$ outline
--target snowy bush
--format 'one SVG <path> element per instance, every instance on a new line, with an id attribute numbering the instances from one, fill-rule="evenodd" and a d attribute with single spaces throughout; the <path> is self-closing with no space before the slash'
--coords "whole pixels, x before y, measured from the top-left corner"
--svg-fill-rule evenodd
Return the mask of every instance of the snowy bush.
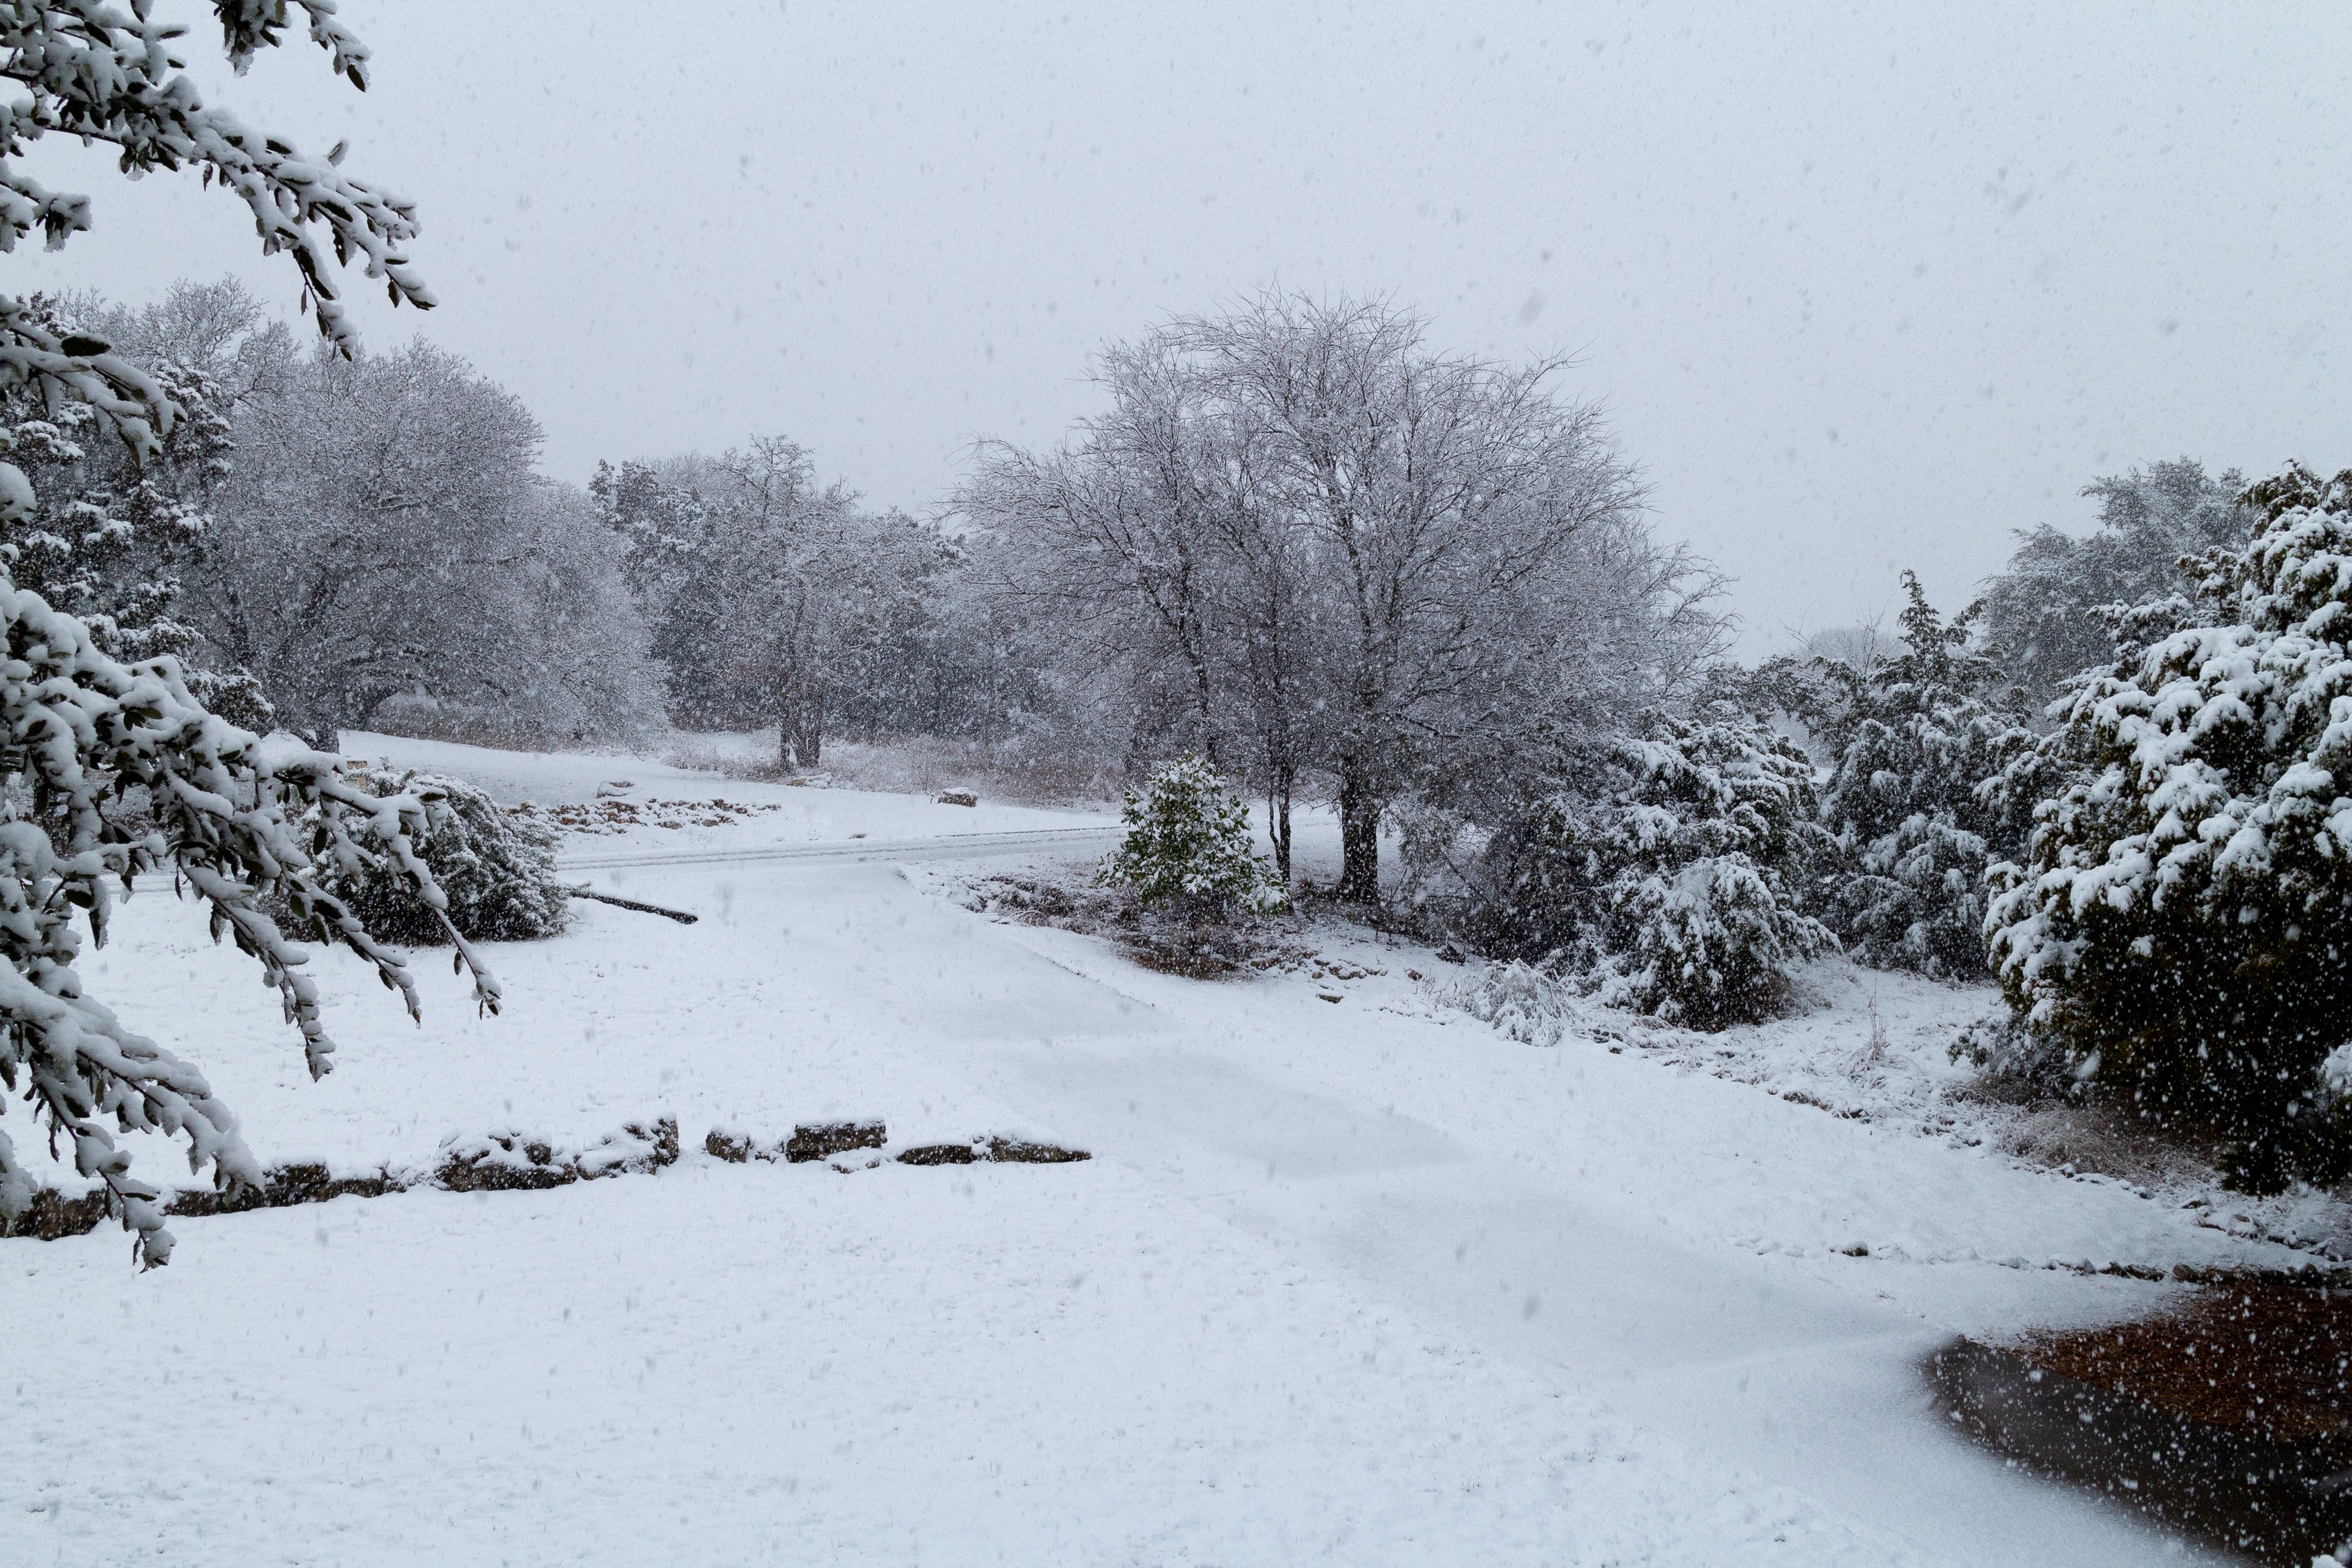
<path id="1" fill-rule="evenodd" d="M 1720 706 L 1696 718 L 1655 718 L 1646 737 L 1622 738 L 1583 749 L 1567 786 L 1539 799 L 1493 836 L 1465 880 L 1473 891 L 1467 917 L 1480 946 L 1566 977 L 1605 1002 L 1710 1030 L 1768 1012 L 1800 965 L 1837 946 L 1829 930 L 1801 908 L 1805 880 L 1824 837 L 1815 822 L 1811 764 L 1794 746 L 1750 716 Z"/>
<path id="2" fill-rule="evenodd" d="M 1558 1045 L 1569 1027 L 1575 993 L 1536 968 L 1517 959 L 1480 967 L 1459 980 L 1438 989 L 1439 998 L 1487 1023 L 1516 1042 L 1543 1046 Z"/>
<path id="3" fill-rule="evenodd" d="M 1290 894 L 1268 865 L 1254 853 L 1247 808 L 1227 790 L 1215 768 L 1196 756 L 1170 764 L 1154 772 L 1141 794 L 1127 791 L 1121 813 L 1126 836 L 1096 873 L 1096 885 L 1129 887 L 1144 904 L 1235 908 L 1252 914 L 1268 914 L 1287 906 Z"/>
<path id="4" fill-rule="evenodd" d="M 2234 1180 L 2260 1188 L 2344 1169 L 2346 1145 L 2322 1067 L 2352 1036 L 2352 473 L 2325 481 L 2297 466 L 2248 492 L 2265 517 L 2244 550 L 2215 550 L 2189 566 L 2198 601 L 2169 600 L 2119 619 L 2120 656 L 2112 671 L 2082 685 L 2032 761 L 2065 770 L 2071 780 L 2041 806 L 2023 863 L 1998 866 L 1987 926 L 2001 986 L 2027 1028 L 2061 1046 L 2080 1075 L 2124 1092 L 2147 1117 L 2215 1131 L 2231 1141 Z"/>
<path id="5" fill-rule="evenodd" d="M 1997 693 L 2001 678 L 1990 660 L 1969 653 L 1970 615 L 1945 622 L 1927 601 L 1915 576 L 1906 572 L 1901 651 L 1861 664 L 1817 658 L 1802 668 L 1784 663 L 1771 672 L 1786 681 L 1784 698 L 1834 760 L 1821 799 L 1821 816 L 1844 852 L 1829 878 L 1825 912 L 1853 957 L 1875 967 L 1912 969 L 1937 977 L 1983 973 L 1984 869 L 2021 846 L 2022 824 L 2002 796 L 1981 789 L 2015 751 L 2031 744 L 2024 716 Z"/>
<path id="6" fill-rule="evenodd" d="M 345 779 L 376 798 L 413 797 L 425 807 L 425 830 L 412 836 L 416 853 L 431 873 L 446 902 L 442 909 L 427 904 L 406 882 L 383 864 L 321 868 L 320 885 L 346 903 L 372 932 L 387 940 L 415 945 L 443 943 L 450 928 L 465 938 L 524 941 L 559 935 L 569 923 L 569 895 L 555 869 L 555 832 L 538 822 L 509 815 L 483 790 L 455 779 L 378 768 L 347 773 Z"/>

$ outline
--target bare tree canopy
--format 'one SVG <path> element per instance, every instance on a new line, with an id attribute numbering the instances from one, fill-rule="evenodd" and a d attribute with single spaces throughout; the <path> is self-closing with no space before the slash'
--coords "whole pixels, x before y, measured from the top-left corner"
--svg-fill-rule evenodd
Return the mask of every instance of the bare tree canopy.
<path id="1" fill-rule="evenodd" d="M 1047 454 L 991 443 L 957 501 L 962 515 L 1011 547 L 994 562 L 997 590 L 1067 628 L 1066 648 L 1125 688 L 1138 756 L 1194 746 L 1266 792 L 1278 863 L 1288 872 L 1287 806 L 1305 774 L 1328 777 L 1343 818 L 1343 895 L 1377 898 L 1381 804 L 1403 791 L 1459 792 L 1498 755 L 1539 730 L 1584 725 L 1675 689 L 1718 647 L 1722 622 L 1706 606 L 1715 580 L 1686 556 L 1650 538 L 1636 471 L 1612 448 L 1600 408 L 1554 395 L 1563 361 L 1517 367 L 1431 350 L 1423 320 L 1386 302 L 1265 293 L 1225 316 L 1187 318 L 1104 352 L 1097 368 L 1112 406 Z"/>

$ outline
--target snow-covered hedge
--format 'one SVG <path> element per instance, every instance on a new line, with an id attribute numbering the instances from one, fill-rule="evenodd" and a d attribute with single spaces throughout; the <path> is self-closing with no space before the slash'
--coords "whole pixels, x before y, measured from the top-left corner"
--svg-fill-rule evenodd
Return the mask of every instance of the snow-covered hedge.
<path id="1" fill-rule="evenodd" d="M 347 903 L 372 932 L 388 940 L 415 945 L 442 943 L 449 939 L 440 916 L 462 937 L 488 940 L 530 940 L 560 935 L 570 920 L 569 894 L 555 870 L 554 831 L 533 821 L 509 815 L 486 792 L 463 781 L 441 776 L 373 768 L 346 772 L 346 779 L 379 798 L 413 797 L 425 807 L 426 830 L 414 838 L 415 849 L 443 894 L 446 907 L 439 911 L 423 902 L 407 883 L 381 864 L 322 869 L 321 884 Z"/>
<path id="2" fill-rule="evenodd" d="M 1097 872 L 1096 884 L 1130 888 L 1146 904 L 1196 904 L 1264 915 L 1288 905 L 1288 888 L 1254 852 L 1247 808 L 1229 791 L 1214 768 L 1202 758 L 1191 757 L 1165 766 L 1152 775 L 1143 792 L 1127 791 L 1122 810 L 1125 838 Z"/>
<path id="3" fill-rule="evenodd" d="M 1535 963 L 1612 1004 L 1709 1030 L 1769 1011 L 1800 966 L 1837 945 L 1829 930 L 1801 907 L 1807 876 L 1825 837 L 1816 823 L 1811 766 L 1800 750 L 1751 716 L 1720 706 L 1695 718 L 1657 717 L 1645 734 L 1585 748 L 1570 784 L 1533 802 L 1493 837 L 1465 881 L 1473 891 L 1466 916 L 1479 946 L 1493 954 Z"/>
<path id="4" fill-rule="evenodd" d="M 2083 685 L 2031 765 L 2062 768 L 2071 780 L 2040 807 L 2024 863 L 1998 866 L 1987 928 L 2001 987 L 2029 1029 L 2063 1047 L 2080 1075 L 2126 1092 L 2150 1117 L 2218 1131 L 2233 1141 L 2235 1178 L 2256 1188 L 2345 1169 L 2347 1145 L 2322 1064 L 2352 1040 L 2352 471 L 2326 481 L 2296 466 L 2248 493 L 2266 517 L 2244 551 L 2216 550 L 2190 566 L 2199 599 L 2149 605 L 2121 622 L 2123 651 L 2113 671 Z"/>

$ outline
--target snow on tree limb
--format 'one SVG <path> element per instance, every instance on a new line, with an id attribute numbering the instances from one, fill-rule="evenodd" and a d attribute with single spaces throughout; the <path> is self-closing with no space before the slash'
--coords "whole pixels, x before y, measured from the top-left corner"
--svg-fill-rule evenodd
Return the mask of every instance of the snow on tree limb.
<path id="1" fill-rule="evenodd" d="M 52 250 L 91 225 L 88 197 L 48 190 L 15 165 L 31 142 L 52 131 L 117 147 L 125 174 L 194 166 L 242 199 L 254 215 L 265 254 L 289 253 L 304 277 L 304 303 L 329 340 L 346 351 L 356 342 L 329 258 L 341 267 L 359 256 L 367 277 L 382 280 L 392 301 L 430 309 L 436 301 L 404 254 L 418 227 L 414 204 L 341 172 L 341 146 L 322 157 L 307 157 L 288 141 L 252 130 L 226 110 L 205 105 L 173 44 L 187 34 L 184 24 L 154 20 L 145 2 L 125 10 L 93 0 L 54 0 L 0 7 L 0 77 L 17 82 L 30 96 L 0 107 L 0 252 L 38 230 Z M 230 61 L 241 73 L 257 50 L 277 44 L 293 9 L 283 0 L 214 0 Z M 336 70 L 364 89 L 366 49 L 337 21 L 330 0 L 298 0 L 313 40 L 328 50 Z"/>
<path id="2" fill-rule="evenodd" d="M 302 1040 L 312 1076 L 328 1071 L 332 1055 L 305 947 L 289 937 L 273 913 L 360 957 L 419 1015 L 409 971 L 321 882 L 321 868 L 392 878 L 446 924 L 446 902 L 413 843 L 447 805 L 407 793 L 380 798 L 344 780 L 339 758 L 285 737 L 262 740 L 205 711 L 169 655 L 126 664 L 100 645 L 89 624 L 0 575 L 0 1086 L 20 1093 L 83 1176 L 100 1182 L 147 1267 L 164 1263 L 173 1245 L 152 1186 L 132 1177 L 114 1134 L 148 1131 L 186 1140 L 191 1166 L 231 1192 L 260 1177 L 233 1116 L 197 1071 L 126 1028 L 81 988 L 77 911 L 86 915 L 92 944 L 105 942 L 114 879 L 128 896 L 140 876 L 170 869 L 176 886 L 209 905 L 212 932 L 257 961 Z M 396 302 L 434 303 L 398 248 L 416 232 L 411 206 L 339 173 L 341 149 L 317 162 L 204 104 L 170 46 L 186 28 L 152 19 L 152 0 L 121 9 L 91 0 L 0 5 L 0 73 L 29 94 L 0 108 L 0 251 L 40 227 L 53 248 L 89 223 L 87 199 L 47 192 L 7 162 L 51 131 L 118 146 L 125 174 L 192 164 L 239 193 L 255 214 L 265 253 L 289 250 L 306 278 L 306 299 L 329 341 L 348 353 L 355 344 L 313 225 L 325 225 L 338 263 L 360 254 Z M 31 301 L 0 298 L 0 391 L 29 390 L 50 409 L 83 403 L 143 462 L 180 415 L 165 377 L 149 377 L 98 339 L 62 329 Z M 363 88 L 365 51 L 335 20 L 331 0 L 213 0 L 231 61 L 240 69 L 300 11 L 338 69 Z M 12 1140 L 0 1134 L 0 1215 L 15 1216 L 32 1200 L 33 1178 Z M 21 468 L 0 462 L 0 512 L 12 523 L 34 518 L 40 500 Z M 460 970 L 471 969 L 478 1005 L 495 1012 L 500 989 L 474 950 L 451 928 Z M 151 821 L 132 824 L 123 806 L 131 791 L 143 791 Z"/>
<path id="3" fill-rule="evenodd" d="M 2053 775 L 2021 862 L 1995 866 L 1985 928 L 2003 989 L 2024 1024 L 2063 1048 L 2080 1076 L 2125 1087 L 2148 1113 L 2200 1121 L 2240 1141 L 2233 1178 L 2260 1188 L 2352 1168 L 2352 1142 L 2320 1069 L 2345 1037 L 2345 956 L 2352 947 L 2352 471 L 2327 479 L 2295 466 L 2246 492 L 2263 517 L 2245 549 L 2218 548 L 2185 564 L 2199 601 L 2168 601 L 2120 616 L 2116 664 L 2074 687 L 2062 727 L 2016 765 Z"/>
<path id="4" fill-rule="evenodd" d="M 414 796 L 375 797 L 343 781 L 340 759 L 278 737 L 265 742 L 203 711 L 169 658 L 127 667 L 100 651 L 81 622 L 50 609 L 36 593 L 0 587 L 0 768 L 26 803 L 0 822 L 0 1083 L 23 1092 L 39 1120 L 69 1141 L 78 1171 L 102 1183 L 151 1267 L 166 1260 L 172 1243 L 150 1186 L 133 1180 L 105 1124 L 186 1138 L 193 1169 L 210 1164 L 223 1191 L 254 1180 L 259 1169 L 200 1072 L 124 1028 L 80 988 L 76 911 L 86 912 L 93 942 L 104 942 L 115 877 L 129 894 L 141 875 L 163 871 L 211 907 L 213 932 L 258 961 L 301 1038 L 313 1077 L 329 1071 L 333 1045 L 323 1026 L 307 950 L 287 936 L 267 905 L 287 908 L 297 925 L 357 955 L 418 1014 L 415 985 L 402 958 L 371 937 L 345 904 L 320 886 L 319 865 L 366 865 L 404 880 L 429 907 L 446 904 L 411 841 L 429 825 L 432 803 Z M 0 1141 L 0 1212 L 17 1213 L 31 1197 L 31 1180 L 12 1145 Z M 148 791 L 155 826 L 135 833 L 104 809 L 133 786 Z M 495 1012 L 500 990 L 477 953 L 453 932 L 460 964 L 472 971 L 478 1004 Z"/>

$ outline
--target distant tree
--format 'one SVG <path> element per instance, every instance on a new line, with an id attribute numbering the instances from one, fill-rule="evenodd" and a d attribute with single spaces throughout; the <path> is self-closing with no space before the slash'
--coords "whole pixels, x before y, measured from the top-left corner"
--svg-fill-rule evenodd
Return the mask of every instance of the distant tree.
<path id="1" fill-rule="evenodd" d="M 938 529 L 897 513 L 869 514 L 845 486 L 819 486 L 812 453 L 783 437 L 770 437 L 719 455 L 601 466 L 592 487 L 606 520 L 625 542 L 629 575 L 654 624 L 653 654 L 667 667 L 669 708 L 678 721 L 701 726 L 771 721 L 779 726 L 779 763 L 791 769 L 819 767 L 824 741 L 856 707 L 907 683 L 901 662 L 921 662 L 933 620 L 928 595 L 955 553 Z"/>
<path id="2" fill-rule="evenodd" d="M 1686 677 L 1717 644 L 1721 622 L 1703 609 L 1712 579 L 1648 535 L 1634 475 L 1609 444 L 1597 410 L 1554 398 L 1555 361 L 1518 369 L 1428 350 L 1422 319 L 1382 304 L 1267 294 L 1223 317 L 1190 319 L 1104 353 L 1097 369 L 1111 406 L 1050 454 L 989 445 L 958 504 L 975 528 L 1001 538 L 999 591 L 1063 630 L 1065 656 L 1129 716 L 1130 763 L 1195 748 L 1265 789 L 1277 857 L 1286 857 L 1287 803 L 1301 774 L 1328 778 L 1342 820 L 1342 895 L 1379 897 L 1379 825 L 1386 802 L 1427 794 L 1478 793 L 1516 767 L 1512 754 L 1566 725 L 1617 725 Z"/>
<path id="3" fill-rule="evenodd" d="M 212 523 L 189 553 L 184 602 L 209 654 L 257 677 L 283 723 L 330 747 L 342 729 L 379 723 L 379 710 L 425 732 L 554 739 L 626 733 L 652 706 L 643 628 L 623 586 L 619 546 L 584 497 L 536 474 L 541 428 L 520 401 L 457 357 L 417 341 L 392 354 L 299 355 L 281 341 L 282 361 L 247 367 L 259 385 L 236 406 L 230 468 L 213 499 Z"/>
<path id="4" fill-rule="evenodd" d="M 2047 524 L 2021 533 L 2007 570 L 1986 584 L 1982 617 L 1985 650 L 2032 705 L 2048 702 L 2074 675 L 2107 666 L 2116 653 L 2099 609 L 2140 605 L 2189 589 L 2181 559 L 2245 545 L 2258 517 L 2240 499 L 2247 480 L 2234 470 L 2209 476 L 2200 462 L 2186 458 L 2095 480 L 2082 492 L 2100 501 L 2099 528 L 2080 538 Z"/>
<path id="5" fill-rule="evenodd" d="M 2022 861 L 1996 868 L 1988 929 L 1999 979 L 2024 1030 L 2058 1048 L 2079 1076 L 2110 1087 L 2149 1119 L 2227 1137 L 2233 1181 L 2263 1191 L 2300 1176 L 2333 1180 L 2352 1162 L 2343 1096 L 2352 1086 L 2352 471 L 2325 480 L 2297 465 L 2246 492 L 2262 522 L 2244 549 L 2214 548 L 2188 570 L 2195 598 L 2171 595 L 2113 619 L 2118 652 L 2108 670 L 2074 690 L 2061 727 L 2019 764 L 2056 770 L 2063 781 L 2041 807 Z"/>
<path id="6" fill-rule="evenodd" d="M 20 1093 L 81 1175 L 100 1183 L 149 1267 L 166 1261 L 173 1245 L 155 1187 L 132 1176 L 115 1133 L 144 1130 L 186 1139 L 193 1167 L 210 1166 L 218 1186 L 236 1190 L 261 1175 L 230 1113 L 195 1069 L 125 1028 L 77 975 L 79 911 L 102 942 L 115 892 L 164 873 L 210 906 L 214 929 L 259 962 L 302 1036 L 314 1077 L 331 1057 L 304 949 L 286 937 L 268 907 L 282 904 L 299 925 L 350 949 L 416 1006 L 407 970 L 318 879 L 314 856 L 344 865 L 381 862 L 436 909 L 446 903 L 413 850 L 433 812 L 415 796 L 379 800 L 342 781 L 338 758 L 259 740 L 203 711 L 169 655 L 128 664 L 102 649 L 88 623 L 0 580 L 0 811 L 10 826 L 0 837 L 0 1083 Z M 53 246 L 89 225 L 88 199 L 43 188 L 15 162 L 49 129 L 116 147 L 127 172 L 194 166 L 246 200 L 268 250 L 291 253 L 304 275 L 306 299 L 331 344 L 352 344 L 329 257 L 358 256 L 399 301 L 431 303 L 403 254 L 415 225 L 409 207 L 340 172 L 340 152 L 314 161 L 204 103 L 174 47 L 183 28 L 135 9 L 57 2 L 0 7 L 0 73 L 23 89 L 0 128 L 0 249 L 40 229 Z M 89 436 L 119 436 L 142 464 L 154 458 L 184 414 L 167 385 L 85 331 L 61 330 L 29 299 L 0 298 L 0 397 L 57 413 L 76 403 L 95 411 Z M 282 0 L 215 0 L 230 62 L 239 68 L 279 37 L 289 8 Z M 359 85 L 366 55 L 321 0 L 309 0 L 310 34 Z M 0 460 L 0 520 L 21 528 L 41 516 L 42 499 L 23 467 Z M 0 1133 L 0 1213 L 20 1214 L 33 1197 L 37 1168 Z M 481 1004 L 495 1007 L 498 987 L 460 940 Z M 131 796 L 142 798 L 152 825 L 130 817 Z"/>

